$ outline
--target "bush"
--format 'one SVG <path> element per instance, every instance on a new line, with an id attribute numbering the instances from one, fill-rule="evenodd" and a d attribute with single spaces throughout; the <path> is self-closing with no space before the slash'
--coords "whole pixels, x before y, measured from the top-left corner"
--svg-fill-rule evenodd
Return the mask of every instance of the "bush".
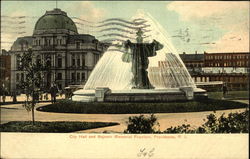
<path id="1" fill-rule="evenodd" d="M 127 129 L 123 132 L 128 133 L 155 133 L 159 131 L 160 130 L 156 131 L 155 128 L 156 130 L 156 126 L 159 126 L 159 122 L 158 124 L 157 119 L 153 114 L 149 117 L 145 117 L 144 115 L 129 117 L 129 120 L 127 124 L 128 124 Z"/>
<path id="2" fill-rule="evenodd" d="M 183 124 L 182 126 L 172 127 L 167 129 L 164 133 L 248 133 L 249 131 L 249 124 L 248 126 L 249 118 L 249 110 L 246 110 L 246 111 L 239 113 L 230 113 L 226 118 L 224 113 L 218 118 L 214 115 L 216 114 L 211 114 L 207 116 L 207 121 L 201 126 L 196 129 L 192 129 L 191 130 L 190 125 L 187 125 Z"/>
<path id="3" fill-rule="evenodd" d="M 31 121 L 14 121 L 10 122 L 3 124 L 0 125 L 0 132 L 47 132 L 60 133 L 73 132 L 77 131 L 90 129 L 104 127 L 109 126 L 118 125 L 118 123 L 114 123 L 94 122 L 68 122 L 64 121 L 48 122 L 42 122 L 36 121 L 34 125 L 33 125 Z"/>
<path id="4" fill-rule="evenodd" d="M 190 124 L 183 124 L 183 125 L 175 127 L 171 127 L 169 128 L 165 131 L 162 133 L 195 133 L 195 131 L 189 128 L 191 127 Z"/>

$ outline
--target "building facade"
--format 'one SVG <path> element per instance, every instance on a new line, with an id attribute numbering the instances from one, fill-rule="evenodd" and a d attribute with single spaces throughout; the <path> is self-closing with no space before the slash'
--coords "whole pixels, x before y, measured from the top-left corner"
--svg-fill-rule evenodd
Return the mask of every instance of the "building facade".
<path id="1" fill-rule="evenodd" d="M 203 66 L 204 68 L 204 54 L 198 54 L 197 52 L 194 54 L 186 54 L 184 51 L 182 55 L 181 53 L 180 56 L 185 65 L 187 69 L 191 75 L 200 74 L 202 71 Z"/>
<path id="2" fill-rule="evenodd" d="M 204 52 L 204 54 L 184 54 L 180 55 L 180 56 L 185 64 L 195 82 L 202 82 L 221 81 L 227 85 L 229 89 L 234 90 L 240 90 L 249 89 L 249 65 L 250 53 L 248 52 L 226 53 L 208 53 Z M 194 64 L 196 63 L 197 65 Z"/>
<path id="3" fill-rule="evenodd" d="M 18 37 L 12 46 L 10 51 L 12 64 L 11 67 L 11 87 L 12 91 L 19 90 L 19 83 L 23 80 L 25 80 L 25 73 L 20 70 L 20 58 L 24 52 L 28 51 L 28 49 L 32 49 L 34 55 L 33 60 L 40 62 L 51 68 L 46 72 L 43 85 L 44 89 L 49 89 L 52 83 L 56 83 L 59 89 L 63 89 L 69 85 L 83 85 L 86 81 L 97 62 L 105 51 L 107 50 L 108 46 L 107 44 L 99 42 L 94 36 L 87 34 L 79 34 L 75 24 L 67 15 L 67 13 L 57 8 L 51 11 L 48 11 L 41 17 L 37 20 L 32 36 Z"/>
<path id="4" fill-rule="evenodd" d="M 11 76 L 11 56 L 4 53 L 3 49 L 2 51 L 2 54 L 0 54 L 0 95 L 6 94 L 4 95 L 6 95 L 10 93 L 11 83 L 10 84 Z"/>

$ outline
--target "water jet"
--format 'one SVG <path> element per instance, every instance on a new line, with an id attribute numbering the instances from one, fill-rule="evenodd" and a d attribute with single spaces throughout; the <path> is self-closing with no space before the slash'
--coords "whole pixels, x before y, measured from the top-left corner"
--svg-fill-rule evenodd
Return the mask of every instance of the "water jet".
<path id="1" fill-rule="evenodd" d="M 197 98 L 206 97 L 206 91 L 196 87 L 190 75 L 185 66 L 171 42 L 167 34 L 156 20 L 153 19 L 149 14 L 139 13 L 132 22 L 136 19 L 142 19 L 144 22 L 142 27 L 140 24 L 136 23 L 136 33 L 135 31 L 135 27 L 126 27 L 125 24 L 123 29 L 128 31 L 113 35 L 118 35 L 122 34 L 125 36 L 120 36 L 119 39 L 113 39 L 111 45 L 97 64 L 91 74 L 83 89 L 74 92 L 72 99 L 73 101 L 90 102 L 164 102 L 190 100 Z M 135 32 L 135 34 L 131 34 L 131 32 Z"/>

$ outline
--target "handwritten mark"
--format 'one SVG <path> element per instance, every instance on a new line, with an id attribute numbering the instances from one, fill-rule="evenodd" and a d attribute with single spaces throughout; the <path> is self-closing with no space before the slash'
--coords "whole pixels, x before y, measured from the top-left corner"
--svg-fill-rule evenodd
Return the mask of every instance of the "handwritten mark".
<path id="1" fill-rule="evenodd" d="M 154 154 L 155 148 L 153 148 L 149 150 L 145 149 L 147 148 L 144 148 L 140 149 L 138 154 L 136 155 L 139 157 L 143 157 L 144 158 L 149 157 L 149 158 L 153 156 Z"/>

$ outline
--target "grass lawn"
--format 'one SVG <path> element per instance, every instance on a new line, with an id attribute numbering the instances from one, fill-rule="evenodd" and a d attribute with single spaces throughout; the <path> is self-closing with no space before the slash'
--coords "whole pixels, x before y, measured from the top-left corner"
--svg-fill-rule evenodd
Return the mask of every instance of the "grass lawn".
<path id="1" fill-rule="evenodd" d="M 225 96 L 224 98 L 227 99 L 247 99 L 245 100 L 249 99 L 249 91 L 228 91 L 228 92 Z M 222 91 L 220 92 L 207 92 L 209 98 L 216 99 L 221 99 L 223 98 L 223 94 Z"/>
<path id="2" fill-rule="evenodd" d="M 98 103 L 96 102 L 92 103 L 88 103 L 76 102 L 68 100 L 59 101 L 58 103 L 40 107 L 37 108 L 38 111 L 52 112 L 65 113 L 72 113 L 95 114 L 130 114 L 153 113 L 168 113 L 189 112 L 210 111 L 221 110 L 241 108 L 246 108 L 249 106 L 243 103 L 231 101 L 214 99 L 206 99 L 208 100 L 194 101 L 177 102 L 161 103 Z"/>
<path id="3" fill-rule="evenodd" d="M 73 132 L 77 131 L 90 129 L 104 127 L 110 126 L 119 125 L 118 123 L 114 123 L 94 122 L 68 122 L 64 121 L 50 122 L 44 122 L 36 121 L 34 126 L 31 121 L 13 121 L 11 122 L 10 122 L 3 124 L 0 125 L 0 132 L 32 132 L 51 133 L 64 133 Z"/>

